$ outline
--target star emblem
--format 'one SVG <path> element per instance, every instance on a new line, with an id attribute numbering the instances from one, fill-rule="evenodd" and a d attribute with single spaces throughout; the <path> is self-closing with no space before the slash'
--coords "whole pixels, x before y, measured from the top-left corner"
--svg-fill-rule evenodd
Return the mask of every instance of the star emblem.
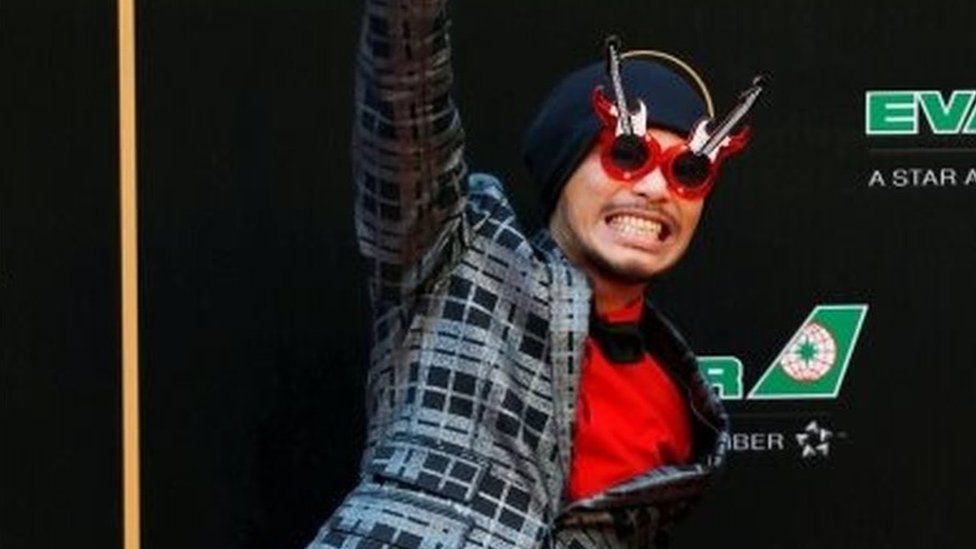
<path id="1" fill-rule="evenodd" d="M 829 430 L 820 426 L 815 419 L 805 426 L 803 431 L 795 435 L 796 440 L 801 450 L 801 456 L 806 459 L 812 458 L 816 456 L 826 457 L 829 455 L 830 441 L 834 434 Z"/>

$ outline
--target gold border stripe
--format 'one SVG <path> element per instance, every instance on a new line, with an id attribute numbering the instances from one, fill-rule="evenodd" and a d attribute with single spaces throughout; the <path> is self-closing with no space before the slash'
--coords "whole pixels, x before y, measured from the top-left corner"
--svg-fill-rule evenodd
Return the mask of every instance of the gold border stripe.
<path id="1" fill-rule="evenodd" d="M 122 391 L 123 481 L 123 549 L 138 549 L 140 545 L 139 390 L 138 338 L 138 253 L 136 171 L 136 121 L 134 0 L 118 0 L 119 103 L 121 282 Z"/>

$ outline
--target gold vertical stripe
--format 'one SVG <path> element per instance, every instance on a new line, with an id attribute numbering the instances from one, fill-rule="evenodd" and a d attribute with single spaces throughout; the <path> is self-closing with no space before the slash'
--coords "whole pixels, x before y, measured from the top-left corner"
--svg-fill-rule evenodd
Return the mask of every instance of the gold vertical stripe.
<path id="1" fill-rule="evenodd" d="M 136 117 L 134 0 L 118 0 L 119 104 L 121 286 L 122 388 L 123 483 L 123 549 L 139 549 L 140 543 L 139 388 L 138 339 L 138 253 L 136 175 Z"/>

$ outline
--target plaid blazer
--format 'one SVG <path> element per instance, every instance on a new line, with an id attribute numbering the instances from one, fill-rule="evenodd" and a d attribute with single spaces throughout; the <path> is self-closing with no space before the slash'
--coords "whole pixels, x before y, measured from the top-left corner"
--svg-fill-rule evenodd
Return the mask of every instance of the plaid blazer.
<path id="1" fill-rule="evenodd" d="M 649 304 L 642 325 L 647 345 L 686 390 L 695 425 L 695 459 L 690 465 L 660 467 L 588 499 L 565 502 L 583 342 L 588 330 L 591 291 L 585 276 L 570 263 L 544 230 L 531 241 L 524 236 L 498 179 L 484 174 L 468 174 L 463 158 L 463 130 L 449 92 L 452 78 L 444 0 L 369 0 L 366 5 L 357 66 L 354 141 L 357 229 L 361 251 L 369 259 L 374 341 L 367 379 L 368 433 L 359 482 L 321 529 L 308 548 L 413 547 L 453 549 L 464 547 L 552 547 L 569 548 L 654 546 L 673 519 L 689 505 L 722 461 L 727 421 L 722 406 L 700 374 L 693 354 L 668 321 Z"/>

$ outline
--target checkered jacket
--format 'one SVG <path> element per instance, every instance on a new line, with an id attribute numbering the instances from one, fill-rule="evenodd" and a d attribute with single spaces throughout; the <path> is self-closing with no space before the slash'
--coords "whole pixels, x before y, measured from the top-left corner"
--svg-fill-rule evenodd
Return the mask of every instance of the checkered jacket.
<path id="1" fill-rule="evenodd" d="M 451 97 L 450 53 L 443 0 L 368 0 L 358 58 L 354 138 L 357 232 L 362 252 L 369 259 L 374 341 L 367 381 L 368 433 L 359 481 L 308 547 L 523 548 L 650 547 L 698 494 L 722 460 L 727 416 L 699 372 L 693 355 L 668 322 L 649 305 L 642 325 L 649 349 L 666 364 L 686 391 L 695 426 L 695 459 L 691 465 L 659 467 L 591 498 L 570 503 L 565 500 L 583 345 L 587 333 L 591 293 L 586 277 L 569 262 L 544 230 L 531 241 L 524 236 L 498 180 L 486 174 L 468 174 L 463 158 L 463 131 Z"/>

